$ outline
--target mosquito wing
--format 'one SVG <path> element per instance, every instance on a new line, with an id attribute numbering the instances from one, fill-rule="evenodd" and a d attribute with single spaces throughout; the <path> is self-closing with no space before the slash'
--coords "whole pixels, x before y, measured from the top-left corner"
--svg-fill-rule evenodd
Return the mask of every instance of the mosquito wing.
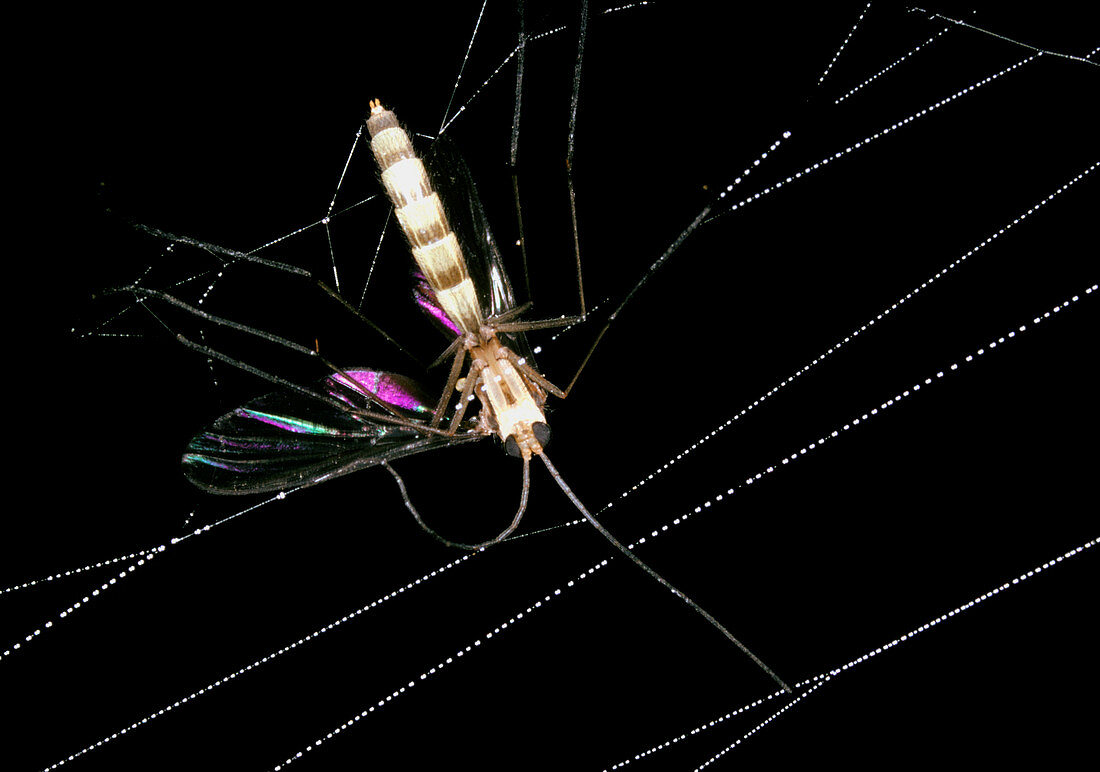
<path id="1" fill-rule="evenodd" d="M 474 284 L 483 313 L 498 315 L 517 306 L 516 296 L 504 266 L 504 261 L 494 238 L 471 173 L 460 152 L 448 138 L 444 136 L 434 140 L 426 159 L 427 168 L 433 185 L 439 195 L 450 224 L 462 248 L 470 276 Z M 431 316 L 457 334 L 457 329 L 443 313 L 426 281 L 418 281 L 414 291 L 416 302 Z M 533 364 L 533 355 L 524 334 L 508 334 L 503 336 L 508 346 Z"/>
<path id="2" fill-rule="evenodd" d="M 292 392 L 275 392 L 258 398 L 217 419 L 208 429 L 193 438 L 182 458 L 185 475 L 196 486 L 217 494 L 269 493 L 314 484 L 401 457 L 481 438 L 476 433 L 444 437 L 363 417 L 352 411 L 366 407 L 365 391 L 394 408 L 399 417 L 417 421 L 430 417 L 432 408 L 422 389 L 412 380 L 400 375 L 360 368 L 345 371 L 355 384 L 351 384 L 341 375 L 330 376 L 321 383 L 318 391 L 348 405 L 348 410 Z"/>

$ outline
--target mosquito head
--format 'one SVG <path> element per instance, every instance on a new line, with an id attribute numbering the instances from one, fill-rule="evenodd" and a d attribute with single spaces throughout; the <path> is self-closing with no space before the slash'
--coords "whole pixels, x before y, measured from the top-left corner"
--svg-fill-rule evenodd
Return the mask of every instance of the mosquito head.
<path id="1" fill-rule="evenodd" d="M 529 458 L 533 455 L 540 455 L 550 440 L 550 427 L 545 423 L 536 421 L 533 425 L 520 424 L 515 433 L 509 435 L 505 441 L 505 449 L 508 455 L 518 458 Z"/>

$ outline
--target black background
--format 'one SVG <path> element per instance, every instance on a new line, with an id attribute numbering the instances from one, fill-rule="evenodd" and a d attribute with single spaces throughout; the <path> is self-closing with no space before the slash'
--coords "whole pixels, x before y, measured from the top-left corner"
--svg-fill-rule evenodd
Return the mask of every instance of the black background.
<path id="1" fill-rule="evenodd" d="M 176 457 L 196 430 L 268 386 L 184 350 L 153 316 L 102 290 L 136 278 L 194 300 L 209 282 L 173 283 L 214 266 L 209 254 L 166 245 L 129 227 L 135 221 L 236 249 L 251 249 L 323 217 L 369 99 L 383 98 L 414 131 L 435 133 L 480 7 L 474 2 L 442 12 L 353 20 L 336 14 L 136 20 L 121 15 L 71 19 L 49 62 L 63 70 L 27 92 L 26 139 L 10 148 L 36 219 L 12 228 L 13 302 L 7 327 L 14 383 L 3 587 L 158 543 L 256 503 L 204 496 L 183 482 Z M 694 517 L 638 553 L 719 618 L 791 683 L 842 665 L 1095 535 L 1095 341 L 1096 175 L 1082 181 L 605 514 L 604 523 L 627 542 L 691 510 L 1076 294 L 1080 303 Z M 568 401 L 553 405 L 551 459 L 590 508 L 602 507 L 1097 160 L 1095 129 L 1085 119 L 1100 73 L 1085 64 L 1045 57 L 698 231 L 622 313 Z M 418 686 L 295 764 L 294 768 L 604 768 L 773 691 L 770 682 L 708 626 L 621 559 L 422 684 L 418 676 L 612 552 L 591 529 L 577 525 L 500 546 L 72 763 L 72 769 L 270 768 L 411 680 Z M 577 194 L 588 301 L 620 297 L 718 191 L 787 128 L 795 134 L 733 193 L 737 201 L 1029 55 L 1026 49 L 954 29 L 839 107 L 831 101 L 943 27 L 916 14 L 873 8 L 820 89 L 814 85 L 863 4 L 739 10 L 727 16 L 689 3 L 667 3 L 592 19 L 577 125 Z M 10 768 L 41 769 L 458 557 L 416 529 L 386 475 L 372 470 L 292 495 L 175 547 L 2 663 Z M 1095 688 L 1095 557 L 1090 551 L 839 677 L 735 749 L 723 764 L 792 766 L 830 759 L 860 768 L 954 757 L 990 765 L 1030 756 L 1056 764 L 1085 748 L 1096 714 L 1074 702 Z M 572 26 L 528 46 L 519 156 L 537 316 L 576 311 L 564 164 L 577 9 L 528 4 L 529 32 Z M 424 374 L 305 285 L 258 268 L 236 265 L 209 297 L 210 309 L 314 345 L 339 362 Z M 512 515 L 519 481 L 517 465 L 490 442 L 399 463 L 425 516 L 455 539 L 486 538 Z M 508 171 L 515 74 L 513 59 L 448 130 L 469 160 L 500 244 L 516 240 Z M 367 294 L 366 312 L 429 361 L 443 341 L 410 307 L 405 246 L 391 229 Z M 991 5 L 966 18 L 1020 40 L 1084 55 L 1100 38 L 1072 15 L 1013 16 Z M 387 209 L 377 200 L 335 219 L 332 232 L 345 295 L 358 299 Z M 2 597 L 5 642 L 17 640 L 113 574 L 109 570 Z M 515 9 L 490 3 L 454 105 L 466 102 L 515 45 Z M 645 761 L 653 768 L 694 767 L 762 721 L 779 701 Z M 553 381 L 567 382 L 608 311 L 601 305 L 590 324 L 543 345 L 540 367 Z M 291 354 L 207 330 L 220 349 L 306 383 L 324 373 Z M 331 276 L 325 235 L 316 227 L 261 254 Z M 576 517 L 536 463 L 527 531 Z M 353 157 L 336 210 L 378 191 L 370 156 Z M 154 308 L 171 330 L 198 336 L 193 320 Z"/>

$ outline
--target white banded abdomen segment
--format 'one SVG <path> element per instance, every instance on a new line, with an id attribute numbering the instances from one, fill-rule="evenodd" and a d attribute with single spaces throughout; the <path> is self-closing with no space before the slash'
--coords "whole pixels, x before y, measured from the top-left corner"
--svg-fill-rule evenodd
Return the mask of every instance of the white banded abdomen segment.
<path id="1" fill-rule="evenodd" d="M 402 158 L 383 170 L 381 174 L 384 187 L 390 199 L 397 209 L 403 207 L 414 201 L 421 200 L 434 194 L 430 184 L 425 167 L 420 159 L 416 157 Z"/>
<path id="2" fill-rule="evenodd" d="M 372 102 L 372 113 L 366 124 L 371 136 L 371 147 L 380 168 L 384 187 L 393 205 L 400 225 L 412 249 L 413 258 L 435 292 L 440 305 L 450 318 L 466 333 L 479 333 L 483 319 L 473 283 L 469 277 L 461 247 L 449 225 L 439 197 L 432 187 L 424 165 L 416 155 L 409 136 L 399 124 L 393 112 Z"/>

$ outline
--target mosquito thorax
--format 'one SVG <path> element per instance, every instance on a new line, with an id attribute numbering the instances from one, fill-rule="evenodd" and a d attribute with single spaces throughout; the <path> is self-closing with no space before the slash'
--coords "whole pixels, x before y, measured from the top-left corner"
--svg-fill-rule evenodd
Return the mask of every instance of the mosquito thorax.
<path id="1" fill-rule="evenodd" d="M 541 390 L 532 384 L 513 364 L 514 355 L 491 331 L 488 336 L 482 335 L 475 341 L 467 340 L 467 349 L 471 362 L 471 378 L 475 372 L 478 381 L 475 393 L 483 406 L 483 414 L 504 443 L 509 455 L 527 458 L 541 453 L 544 439 L 549 440 L 549 430 L 541 406 L 545 399 Z"/>

